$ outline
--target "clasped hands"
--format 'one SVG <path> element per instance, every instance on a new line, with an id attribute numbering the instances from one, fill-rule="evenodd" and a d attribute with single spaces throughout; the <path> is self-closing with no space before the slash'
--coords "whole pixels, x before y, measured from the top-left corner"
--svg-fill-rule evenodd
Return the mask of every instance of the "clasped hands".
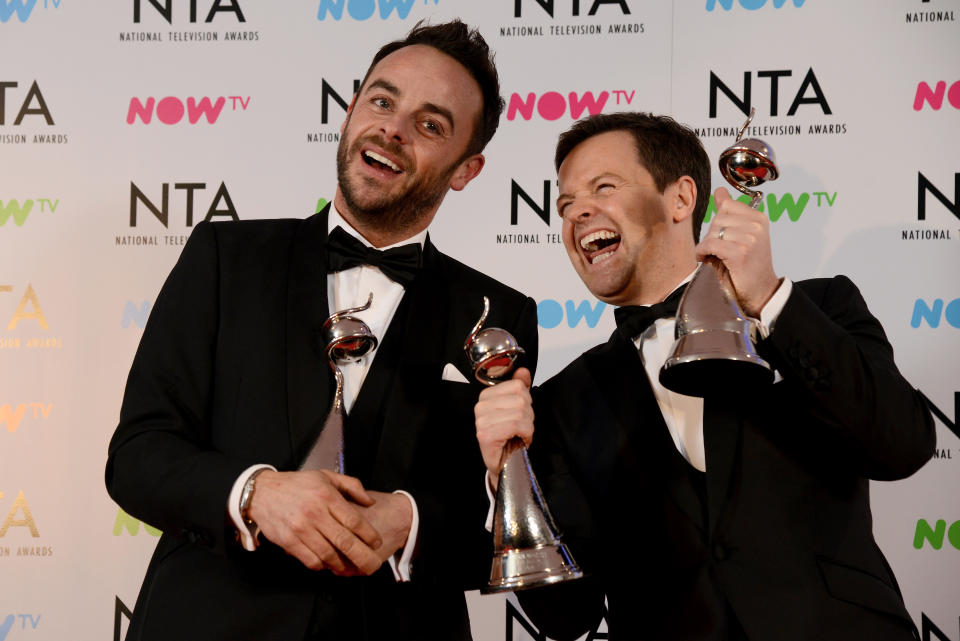
<path id="1" fill-rule="evenodd" d="M 286 472 L 266 470 L 257 477 L 256 488 L 250 504 L 249 515 L 259 526 L 264 537 L 284 550 L 312 570 L 328 570 L 340 576 L 371 575 L 405 543 L 412 521 L 412 509 L 409 499 L 403 495 L 366 490 L 358 479 L 326 470 L 309 470 Z"/>

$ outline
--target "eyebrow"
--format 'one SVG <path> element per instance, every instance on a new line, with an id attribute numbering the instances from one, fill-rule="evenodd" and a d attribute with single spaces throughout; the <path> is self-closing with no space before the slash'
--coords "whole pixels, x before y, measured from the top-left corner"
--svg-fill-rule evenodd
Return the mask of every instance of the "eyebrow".
<path id="1" fill-rule="evenodd" d="M 449 122 L 451 129 L 451 134 L 455 131 L 455 120 L 451 111 L 444 107 L 431 102 L 423 103 L 421 108 L 427 111 L 441 116 Z M 401 97 L 402 93 L 398 87 L 387 80 L 381 79 L 375 79 L 370 82 L 364 92 L 364 94 L 375 88 L 379 88 L 397 97 Z"/>
<path id="2" fill-rule="evenodd" d="M 587 184 L 591 186 L 606 178 L 613 178 L 622 181 L 623 177 L 612 172 L 604 172 L 592 178 Z M 572 195 L 567 193 L 560 193 L 557 198 L 557 202 L 565 198 L 572 198 Z"/>

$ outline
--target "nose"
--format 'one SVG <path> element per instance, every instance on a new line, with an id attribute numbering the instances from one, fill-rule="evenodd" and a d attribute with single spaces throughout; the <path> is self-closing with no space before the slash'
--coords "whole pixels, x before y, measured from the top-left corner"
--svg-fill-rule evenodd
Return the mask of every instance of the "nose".
<path id="1" fill-rule="evenodd" d="M 562 218 L 572 223 L 579 223 L 588 220 L 594 213 L 594 209 L 589 198 L 579 198 L 570 203 L 565 207 Z"/>
<path id="2" fill-rule="evenodd" d="M 380 127 L 381 131 L 386 139 L 402 144 L 407 142 L 409 134 L 407 120 L 404 115 L 398 112 L 393 112 L 382 119 Z"/>

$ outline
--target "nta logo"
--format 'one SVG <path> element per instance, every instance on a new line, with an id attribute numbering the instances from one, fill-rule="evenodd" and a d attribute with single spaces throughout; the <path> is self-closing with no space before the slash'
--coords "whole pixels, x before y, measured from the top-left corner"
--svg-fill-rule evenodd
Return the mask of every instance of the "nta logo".
<path id="1" fill-rule="evenodd" d="M 138 186 L 131 181 L 129 227 L 137 227 L 138 204 L 143 204 L 164 227 L 169 227 L 170 199 L 170 183 L 162 183 L 161 191 L 160 206 L 155 205 Z M 224 217 L 239 221 L 235 207 L 224 182 L 222 181 L 207 210 L 203 220 L 208 221 L 215 217 Z M 175 190 L 183 190 L 185 194 L 185 221 L 187 227 L 192 227 L 194 223 L 194 195 L 196 191 L 206 189 L 206 183 L 198 182 L 178 182 L 173 185 Z"/>
<path id="2" fill-rule="evenodd" d="M 0 23 L 6 23 L 15 12 L 21 24 L 27 21 L 31 15 L 38 0 L 0 0 Z M 57 9 L 60 7 L 62 0 L 44 0 L 42 5 L 44 9 L 52 8 Z"/>
<path id="3" fill-rule="evenodd" d="M 953 83 L 948 90 L 946 82 L 941 80 L 937 82 L 933 90 L 925 81 L 921 81 L 917 87 L 913 107 L 915 111 L 922 111 L 925 101 L 932 109 L 937 110 L 941 108 L 945 95 L 950 105 L 956 109 L 960 109 L 960 80 Z"/>
<path id="4" fill-rule="evenodd" d="M 13 122 L 14 126 L 20 125 L 26 115 L 38 115 L 43 116 L 46 121 L 47 125 L 55 125 L 49 109 L 36 81 L 34 79 Z M 10 81 L 0 81 L 0 125 L 5 125 L 6 90 L 9 88 L 17 88 L 19 83 Z M 32 106 L 35 101 L 36 105 Z"/>
<path id="5" fill-rule="evenodd" d="M 758 10 L 768 5 L 768 0 L 737 0 L 737 2 L 743 9 L 752 10 Z M 734 5 L 734 0 L 706 0 L 706 11 L 714 11 L 718 3 L 724 10 L 728 11 L 732 9 Z M 787 4 L 787 0 L 772 0 L 770 3 L 775 9 L 779 9 Z M 805 0 L 792 0 L 793 7 L 799 8 L 804 5 Z"/>
<path id="6" fill-rule="evenodd" d="M 211 23 L 218 13 L 223 12 L 233 13 L 239 22 L 247 22 L 237 0 L 215 0 L 211 5 L 204 22 Z M 166 21 L 172 25 L 173 19 L 173 0 L 147 0 Z M 142 0 L 134 0 L 133 8 L 134 14 L 134 23 L 141 23 L 141 8 Z M 190 18 L 190 23 L 197 23 L 197 0 L 190 0 L 189 4 Z"/>
<path id="7" fill-rule="evenodd" d="M 528 92 L 525 98 L 516 92 L 511 94 L 507 109 L 507 120 L 513 121 L 518 114 L 525 120 L 529 121 L 534 116 L 534 108 L 541 118 L 552 121 L 557 120 L 569 111 L 570 117 L 577 120 L 586 111 L 591 115 L 596 115 L 602 111 L 612 93 L 616 104 L 630 104 L 635 96 L 636 91 L 615 90 L 611 92 L 602 91 L 595 97 L 591 90 L 578 94 L 572 91 L 565 96 L 558 91 L 551 91 L 538 95 L 533 92 Z"/>
<path id="8" fill-rule="evenodd" d="M 351 96 L 355 94 L 359 91 L 361 81 L 358 79 L 353 79 L 353 89 L 351 94 L 343 94 L 336 92 L 326 79 L 321 78 L 321 124 L 328 124 L 329 120 L 329 101 L 331 98 L 342 108 L 345 113 L 348 108 L 350 102 L 342 96 Z"/>
<path id="9" fill-rule="evenodd" d="M 130 99 L 127 117 L 127 123 L 132 125 L 138 117 L 145 124 L 150 124 L 154 113 L 159 121 L 170 126 L 181 122 L 185 114 L 190 124 L 196 124 L 203 115 L 209 124 L 215 124 L 219 118 L 228 98 L 231 102 L 231 110 L 235 112 L 239 109 L 244 111 L 248 108 L 251 98 L 241 96 L 217 97 L 214 103 L 206 96 L 199 99 L 192 97 L 186 98 L 186 107 L 181 99 L 171 96 L 167 96 L 158 101 L 153 97 L 148 97 L 145 104 L 137 96 Z"/>
<path id="10" fill-rule="evenodd" d="M 960 173 L 954 173 L 954 198 L 952 202 L 948 199 L 946 195 L 935 186 L 922 173 L 918 172 L 918 220 L 926 220 L 926 195 L 928 191 L 955 216 L 960 220 Z"/>
<path id="11" fill-rule="evenodd" d="M 49 211 L 54 213 L 59 204 L 59 199 L 40 198 L 36 199 L 25 199 L 22 204 L 15 199 L 8 200 L 5 204 L 0 200 L 0 227 L 4 226 L 8 220 L 12 217 L 15 225 L 19 227 L 23 225 L 31 212 L 35 204 L 38 204 L 41 212 Z"/>
<path id="12" fill-rule="evenodd" d="M 593 0 L 587 13 L 588 17 L 596 14 L 600 5 L 617 5 L 624 16 L 631 13 L 626 0 Z M 534 0 L 551 18 L 555 17 L 554 5 L 556 0 Z M 571 16 L 580 16 L 580 0 L 570 0 L 571 8 Z M 522 7 L 525 0 L 514 0 L 514 17 L 522 17 Z"/>
<path id="13" fill-rule="evenodd" d="M 415 0 L 320 0 L 317 16 L 317 20 L 325 20 L 328 15 L 336 21 L 342 20 L 345 7 L 349 17 L 360 22 L 372 18 L 379 8 L 379 18 L 386 21 L 395 10 L 399 20 L 407 19 Z M 433 0 L 434 4 L 438 4 L 440 0 Z M 427 5 L 427 0 L 423 2 Z"/>
<path id="14" fill-rule="evenodd" d="M 21 298 L 17 307 L 7 327 L 9 331 L 15 330 L 19 322 L 23 320 L 36 320 L 42 329 L 47 330 L 49 326 L 43 313 L 38 299 L 32 285 L 28 284 L 25 292 Z M 9 285 L 0 285 L 0 293 L 9 292 L 13 292 L 13 287 Z M 32 311 L 27 310 L 28 303 L 32 307 Z"/>
<path id="15" fill-rule="evenodd" d="M 39 532 L 36 524 L 22 490 L 20 490 L 12 505 L 6 518 L 0 526 L 0 538 L 5 537 L 10 527 L 26 527 L 29 531 L 31 536 L 35 538 L 39 537 Z M 0 490 L 0 500 L 4 499 L 4 493 Z M 21 514 L 23 518 L 18 518 Z"/>
<path id="16" fill-rule="evenodd" d="M 745 115 L 749 115 L 750 108 L 754 106 L 752 100 L 752 71 L 743 71 L 743 88 L 742 97 L 733 90 L 711 70 L 709 80 L 709 118 L 715 118 L 717 114 L 717 96 L 718 90 L 728 97 L 733 104 Z M 813 70 L 809 68 L 799 86 L 787 112 L 786 116 L 794 116 L 801 104 L 814 104 L 819 105 L 823 113 L 828 115 L 832 113 L 824 94 Z M 770 116 L 777 116 L 779 109 L 779 80 L 793 75 L 792 70 L 765 70 L 756 72 L 757 78 L 769 78 L 770 94 Z M 806 96 L 809 91 L 812 95 Z"/>

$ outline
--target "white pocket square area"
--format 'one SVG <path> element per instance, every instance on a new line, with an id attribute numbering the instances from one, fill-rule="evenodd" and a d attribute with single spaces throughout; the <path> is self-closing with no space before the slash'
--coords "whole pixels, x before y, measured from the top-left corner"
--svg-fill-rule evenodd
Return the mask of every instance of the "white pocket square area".
<path id="1" fill-rule="evenodd" d="M 468 379 L 451 363 L 447 363 L 444 367 L 441 378 L 445 381 L 464 383 L 469 383 Z"/>

